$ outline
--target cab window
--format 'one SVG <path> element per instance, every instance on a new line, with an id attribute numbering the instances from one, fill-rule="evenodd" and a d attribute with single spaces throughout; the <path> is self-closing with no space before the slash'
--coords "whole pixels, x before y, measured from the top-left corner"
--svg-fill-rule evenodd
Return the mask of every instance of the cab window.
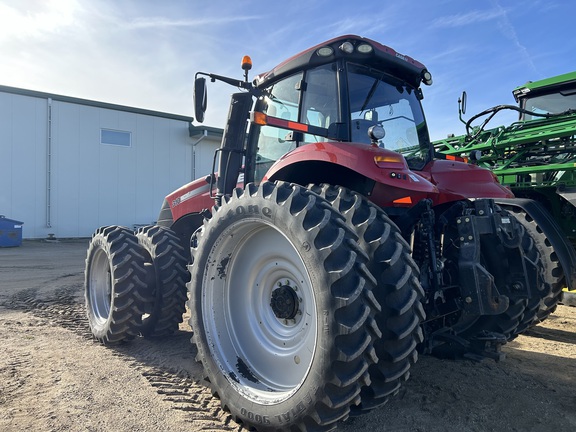
<path id="1" fill-rule="evenodd" d="M 305 124 L 319 128 L 327 135 L 329 126 L 340 121 L 336 64 L 328 64 L 287 77 L 264 90 L 264 95 L 259 99 L 256 110 L 265 113 L 270 116 Z M 324 135 L 304 134 L 281 128 L 269 126 L 260 126 L 257 132 L 257 154 L 255 162 L 255 181 L 260 181 L 275 161 L 299 145 L 324 141 L 328 140 Z M 317 128 L 315 133 L 319 133 Z"/>
<path id="2" fill-rule="evenodd" d="M 421 169 L 427 161 L 429 154 L 429 138 L 421 106 L 414 89 L 397 79 L 390 76 L 382 71 L 355 64 L 348 64 L 347 70 L 349 95 L 350 117 L 350 138 L 352 142 L 372 143 L 368 133 L 371 126 L 380 125 L 384 129 L 385 135 L 378 143 L 380 147 L 395 151 L 403 154 L 412 169 Z"/>
<path id="3" fill-rule="evenodd" d="M 328 64 L 309 70 L 306 75 L 305 91 L 303 95 L 303 103 L 300 121 L 302 123 L 327 129 L 334 123 L 340 122 L 340 118 L 337 101 L 338 91 L 336 72 L 336 64 Z M 305 133 L 303 142 L 308 143 L 326 141 L 325 137 Z"/>
<path id="4" fill-rule="evenodd" d="M 270 116 L 296 122 L 298 121 L 298 110 L 300 98 L 300 88 L 303 77 L 303 73 L 298 73 L 276 83 L 272 86 L 265 90 L 264 95 L 258 103 L 258 110 L 265 113 Z M 255 164 L 256 171 L 255 176 L 256 181 L 260 181 L 272 164 L 283 155 L 290 151 L 296 147 L 296 142 L 292 140 L 290 130 L 269 126 L 261 126 L 258 131 L 257 144 L 258 149 Z"/>

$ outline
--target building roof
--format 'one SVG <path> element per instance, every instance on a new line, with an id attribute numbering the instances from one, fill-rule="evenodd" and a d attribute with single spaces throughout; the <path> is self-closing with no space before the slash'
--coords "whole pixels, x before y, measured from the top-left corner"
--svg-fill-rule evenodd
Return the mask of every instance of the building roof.
<path id="1" fill-rule="evenodd" d="M 223 129 L 214 127 L 199 125 L 201 126 L 194 126 L 191 122 L 189 125 L 189 136 L 192 137 L 201 136 L 201 135 L 217 137 L 218 138 L 222 138 L 223 133 Z"/>
<path id="2" fill-rule="evenodd" d="M 144 109 L 120 105 L 96 101 L 72 97 L 38 91 L 0 85 L 0 92 L 8 93 L 39 98 L 50 99 L 70 103 L 102 108 L 128 112 L 133 113 L 183 121 L 192 123 L 194 121 L 193 117 Z"/>

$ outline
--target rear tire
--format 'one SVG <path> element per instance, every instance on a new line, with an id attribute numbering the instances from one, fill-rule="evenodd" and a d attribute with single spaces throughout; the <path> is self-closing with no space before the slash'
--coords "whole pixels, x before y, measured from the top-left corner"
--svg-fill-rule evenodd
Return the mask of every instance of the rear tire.
<path id="1" fill-rule="evenodd" d="M 370 258 L 368 268 L 377 279 L 378 285 L 373 293 L 381 308 L 375 318 L 382 335 L 374 345 L 378 361 L 369 368 L 371 384 L 363 388 L 361 394 L 362 403 L 353 409 L 353 413 L 362 413 L 384 405 L 390 397 L 398 392 L 402 382 L 407 380 L 410 374 L 409 370 L 418 359 L 417 345 L 424 341 L 420 324 L 424 319 L 425 314 L 421 303 L 424 293 L 418 279 L 419 271 L 410 254 L 410 247 L 402 237 L 398 228 L 388 217 L 382 209 L 374 205 L 358 194 L 343 187 L 324 184 L 319 186 L 310 184 L 310 189 L 329 201 L 346 219 L 349 225 L 353 227 L 359 238 L 358 244 Z"/>
<path id="2" fill-rule="evenodd" d="M 565 284 L 565 275 L 557 256 L 551 244 L 542 230 L 530 216 L 525 212 L 514 207 L 510 209 L 516 218 L 524 227 L 528 232 L 534 241 L 536 248 L 540 254 L 544 269 L 543 275 L 544 281 L 549 287 L 548 293 L 540 299 L 535 319 L 530 326 L 538 324 L 548 318 L 555 310 L 562 297 L 562 291 Z"/>
<path id="3" fill-rule="evenodd" d="M 161 226 L 148 226 L 137 229 L 136 237 L 140 245 L 144 249 L 146 258 L 146 266 L 151 272 L 149 285 L 150 298 L 145 310 L 146 314 L 143 318 L 140 330 L 144 337 L 156 337 L 170 335 L 177 331 L 186 307 L 187 293 L 186 283 L 189 279 L 186 254 L 176 234 L 168 228 Z"/>
<path id="4" fill-rule="evenodd" d="M 144 256 L 136 238 L 132 232 L 124 227 L 111 226 L 99 228 L 93 235 L 88 248 L 85 271 L 85 300 L 89 325 L 95 338 L 106 344 L 132 339 L 139 334 L 145 299 L 142 295 L 146 290 L 147 273 L 144 267 Z"/>
<path id="5" fill-rule="evenodd" d="M 190 290 L 191 327 L 198 352 L 197 360 L 202 363 L 207 381 L 224 408 L 248 429 L 284 431 L 293 430 L 327 430 L 350 415 L 350 406 L 360 403 L 360 389 L 368 383 L 368 367 L 375 359 L 373 345 L 379 334 L 374 318 L 378 305 L 373 296 L 374 279 L 365 266 L 368 257 L 356 246 L 356 237 L 341 215 L 324 200 L 302 187 L 285 183 L 263 183 L 258 187 L 249 183 L 244 191 L 238 190 L 217 209 L 193 239 Z"/>

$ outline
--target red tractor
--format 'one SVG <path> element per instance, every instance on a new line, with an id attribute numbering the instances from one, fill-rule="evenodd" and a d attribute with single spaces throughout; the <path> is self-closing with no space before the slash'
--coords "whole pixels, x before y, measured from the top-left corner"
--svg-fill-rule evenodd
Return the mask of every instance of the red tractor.
<path id="1" fill-rule="evenodd" d="M 232 416 L 247 427 L 262 430 L 330 430 L 338 421 L 383 405 L 408 377 L 419 353 L 501 359 L 500 346 L 532 325 L 542 300 L 551 290 L 537 246 L 546 236 L 555 244 L 566 243 L 538 206 L 519 206 L 547 229 L 535 236 L 496 202 L 514 206 L 513 194 L 499 184 L 491 172 L 460 159 L 434 154 L 421 105 L 421 83 L 432 84 L 431 76 L 423 64 L 374 41 L 356 36 L 342 36 L 304 51 L 249 82 L 250 61 L 243 61 L 244 80 L 198 72 L 195 84 L 196 118 L 202 122 L 206 106 L 206 77 L 240 88 L 233 96 L 221 146 L 216 155 L 217 173 L 186 185 L 166 197 L 156 225 L 133 232 L 120 226 L 97 229 L 89 246 L 86 267 L 86 304 L 92 333 L 105 344 L 142 336 L 167 335 L 179 329 L 187 294 L 195 346 L 209 386 Z M 574 261 L 571 254 L 560 257 L 565 275 L 572 275 Z"/>

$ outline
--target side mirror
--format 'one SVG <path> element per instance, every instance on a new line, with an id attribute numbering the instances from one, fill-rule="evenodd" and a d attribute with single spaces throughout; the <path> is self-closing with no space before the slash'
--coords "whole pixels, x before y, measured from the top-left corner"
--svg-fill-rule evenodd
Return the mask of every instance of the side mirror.
<path id="1" fill-rule="evenodd" d="M 467 95 L 466 91 L 463 91 L 461 96 L 459 100 L 460 108 L 461 113 L 464 114 L 466 113 Z"/>
<path id="2" fill-rule="evenodd" d="M 202 123 L 203 121 L 207 106 L 207 97 L 206 78 L 200 77 L 195 79 L 194 86 L 194 91 L 193 95 L 194 99 L 195 117 L 198 122 Z"/>
<path id="3" fill-rule="evenodd" d="M 466 91 L 463 91 L 461 96 L 458 100 L 458 105 L 459 119 L 462 123 L 466 124 L 467 123 L 463 120 L 462 115 L 465 114 L 466 110 L 467 99 L 467 95 Z"/>

